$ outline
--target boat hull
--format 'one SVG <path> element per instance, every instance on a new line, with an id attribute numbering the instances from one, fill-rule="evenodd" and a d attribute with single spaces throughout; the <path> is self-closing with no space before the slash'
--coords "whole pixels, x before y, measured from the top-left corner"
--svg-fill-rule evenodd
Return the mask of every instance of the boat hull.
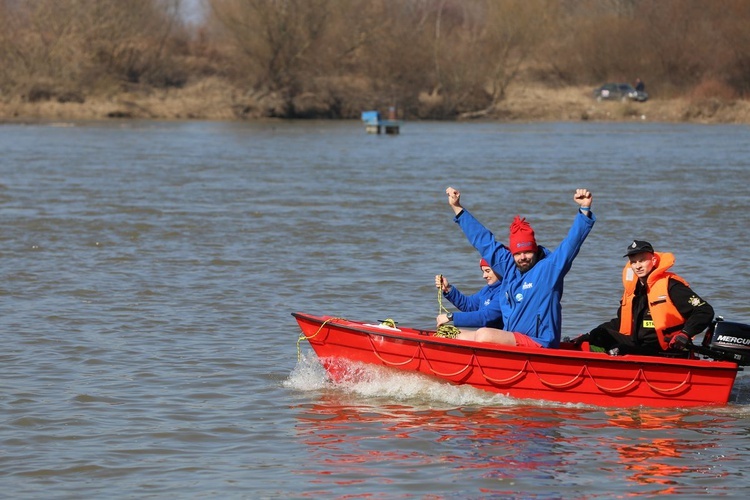
<path id="1" fill-rule="evenodd" d="M 606 354 L 578 350 L 569 345 L 556 349 L 526 348 L 435 337 L 434 332 L 407 328 L 395 328 L 331 317 L 292 313 L 306 338 L 334 381 L 342 377 L 340 359 L 420 373 L 460 385 L 465 384 L 484 390 L 514 397 L 569 403 L 580 403 L 611 407 L 688 407 L 726 405 L 739 367 L 734 362 L 629 355 L 613 357 Z"/>

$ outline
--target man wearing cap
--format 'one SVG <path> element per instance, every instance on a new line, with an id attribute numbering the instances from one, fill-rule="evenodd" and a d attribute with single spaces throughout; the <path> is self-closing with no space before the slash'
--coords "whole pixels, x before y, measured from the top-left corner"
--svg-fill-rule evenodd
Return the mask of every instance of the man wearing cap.
<path id="1" fill-rule="evenodd" d="M 461 312 L 442 314 L 438 317 L 438 322 L 443 319 L 442 324 L 452 320 L 456 327 L 470 327 L 477 328 L 486 326 L 499 329 L 503 328 L 502 318 L 489 318 L 481 311 L 491 305 L 496 296 L 501 290 L 502 281 L 492 269 L 485 259 L 481 259 L 479 264 L 483 277 L 487 284 L 475 294 L 465 295 L 456 287 L 450 284 L 443 275 L 435 275 L 435 286 L 442 291 L 443 296 L 453 304 Z"/>
<path id="2" fill-rule="evenodd" d="M 587 334 L 590 345 L 601 347 L 613 354 L 657 354 L 667 351 L 681 351 L 689 344 L 692 338 L 703 331 L 711 324 L 714 314 L 713 308 L 693 291 L 684 279 L 669 271 L 676 259 L 672 253 L 656 252 L 649 242 L 635 239 L 628 247 L 625 257 L 629 259 L 622 272 L 624 290 L 616 318 L 597 327 Z"/>
<path id="3" fill-rule="evenodd" d="M 475 331 L 464 331 L 456 338 L 530 347 L 558 347 L 560 342 L 562 315 L 561 299 L 563 292 L 563 281 L 596 219 L 591 212 L 592 195 L 587 189 L 577 189 L 573 200 L 579 205 L 579 209 L 567 236 L 553 252 L 537 245 L 533 229 L 524 219 L 517 216 L 510 227 L 509 247 L 497 242 L 493 234 L 460 205 L 460 193 L 450 186 L 446 191 L 455 216 L 454 220 L 461 228 L 469 241 L 496 272 L 503 276 L 503 294 L 484 313 L 490 315 L 499 315 L 503 318 L 504 329 L 482 328 Z M 442 318 L 438 316 L 438 327 Z"/>

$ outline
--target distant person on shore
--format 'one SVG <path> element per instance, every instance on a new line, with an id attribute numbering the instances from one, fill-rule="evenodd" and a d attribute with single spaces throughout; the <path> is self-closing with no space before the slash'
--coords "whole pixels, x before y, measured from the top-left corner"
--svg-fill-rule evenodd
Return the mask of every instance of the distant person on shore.
<path id="1" fill-rule="evenodd" d="M 693 291 L 684 279 L 669 271 L 675 260 L 673 253 L 655 252 L 651 243 L 635 239 L 629 246 L 625 255 L 629 260 L 622 272 L 624 290 L 617 313 L 617 317 L 597 327 L 575 340 L 576 344 L 588 340 L 594 351 L 598 346 L 611 354 L 636 354 L 657 355 L 668 351 L 675 352 L 682 351 L 691 343 L 691 339 L 711 325 L 714 315 L 714 309 Z"/>
<path id="2" fill-rule="evenodd" d="M 502 280 L 490 267 L 486 260 L 481 259 L 479 264 L 483 277 L 487 284 L 477 293 L 470 295 L 465 295 L 456 287 L 450 284 L 444 275 L 435 275 L 435 282 L 436 288 L 440 289 L 444 297 L 452 303 L 460 312 L 441 314 L 437 317 L 437 324 L 444 324 L 452 321 L 455 327 L 467 327 L 472 328 L 489 327 L 499 329 L 503 328 L 502 316 L 492 317 L 484 313 L 483 309 L 488 308 L 502 290 L 501 284 Z"/>
<path id="3" fill-rule="evenodd" d="M 645 85 L 643 81 L 639 78 L 637 78 L 635 84 L 635 90 L 641 92 L 645 92 Z"/>
<path id="4" fill-rule="evenodd" d="M 476 330 L 463 330 L 457 339 L 530 347 L 558 348 L 560 340 L 562 317 L 561 299 L 563 292 L 563 280 L 596 220 L 591 211 L 592 195 L 587 189 L 577 189 L 573 198 L 579 208 L 571 228 L 565 238 L 555 250 L 550 252 L 537 245 L 533 228 L 518 215 L 510 226 L 509 247 L 496 241 L 494 235 L 461 206 L 459 191 L 449 186 L 446 190 L 449 203 L 455 214 L 454 220 L 461 228 L 469 241 L 496 272 L 503 276 L 503 293 L 493 303 L 494 311 L 499 311 L 503 319 L 504 329 L 484 327 Z M 439 315 L 438 328 L 447 319 Z"/>

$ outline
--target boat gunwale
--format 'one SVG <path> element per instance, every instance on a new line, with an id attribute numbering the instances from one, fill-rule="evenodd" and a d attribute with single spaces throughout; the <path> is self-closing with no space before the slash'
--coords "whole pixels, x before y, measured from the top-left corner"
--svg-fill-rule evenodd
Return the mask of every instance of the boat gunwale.
<path id="1" fill-rule="evenodd" d="M 395 339 L 427 344 L 432 344 L 487 352 L 495 354 L 530 355 L 545 358 L 554 358 L 575 359 L 613 364 L 617 363 L 675 367 L 698 368 L 710 370 L 732 370 L 736 372 L 741 371 L 739 365 L 731 361 L 724 361 L 705 359 L 668 358 L 655 356 L 635 355 L 611 356 L 605 353 L 600 353 L 562 349 L 533 348 L 518 346 L 506 346 L 498 344 L 489 345 L 472 341 L 435 337 L 431 335 L 435 330 L 424 330 L 407 327 L 403 330 L 394 331 L 381 329 L 377 326 L 370 326 L 361 322 L 334 316 L 317 316 L 305 313 L 295 312 L 291 315 L 298 319 L 302 318 L 312 322 L 334 326 L 338 328 L 368 335 L 373 334 Z"/>

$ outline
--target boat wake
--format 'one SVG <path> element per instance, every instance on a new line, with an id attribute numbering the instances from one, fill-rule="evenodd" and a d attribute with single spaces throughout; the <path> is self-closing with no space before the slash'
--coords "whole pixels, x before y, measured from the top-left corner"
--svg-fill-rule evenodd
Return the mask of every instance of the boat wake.
<path id="1" fill-rule="evenodd" d="M 443 405 L 451 407 L 472 406 L 538 406 L 545 407 L 558 406 L 571 407 L 586 406 L 531 400 L 524 400 L 480 390 L 467 385 L 456 385 L 440 381 L 419 373 L 398 371 L 394 369 L 340 359 L 330 359 L 325 361 L 336 365 L 332 368 L 340 375 L 335 383 L 328 375 L 319 358 L 313 352 L 301 354 L 299 361 L 283 386 L 302 391 L 334 391 L 370 400 L 378 398 L 409 403 L 415 406 L 430 406 Z"/>
<path id="2" fill-rule="evenodd" d="M 339 359 L 326 361 L 337 364 L 335 368 L 341 375 L 339 382 L 334 382 L 314 352 L 303 352 L 297 364 L 289 376 L 283 383 L 285 387 L 305 392 L 317 392 L 342 394 L 368 400 L 371 404 L 376 399 L 406 403 L 418 407 L 463 407 L 467 406 L 488 407 L 503 407 L 524 406 L 580 408 L 593 408 L 589 405 L 520 399 L 500 394 L 486 392 L 467 385 L 455 385 L 437 380 L 419 373 L 405 372 L 389 368 Z M 750 415 L 750 374 L 743 376 L 742 371 L 736 380 L 728 406 L 721 408 L 710 408 L 710 412 Z"/>

